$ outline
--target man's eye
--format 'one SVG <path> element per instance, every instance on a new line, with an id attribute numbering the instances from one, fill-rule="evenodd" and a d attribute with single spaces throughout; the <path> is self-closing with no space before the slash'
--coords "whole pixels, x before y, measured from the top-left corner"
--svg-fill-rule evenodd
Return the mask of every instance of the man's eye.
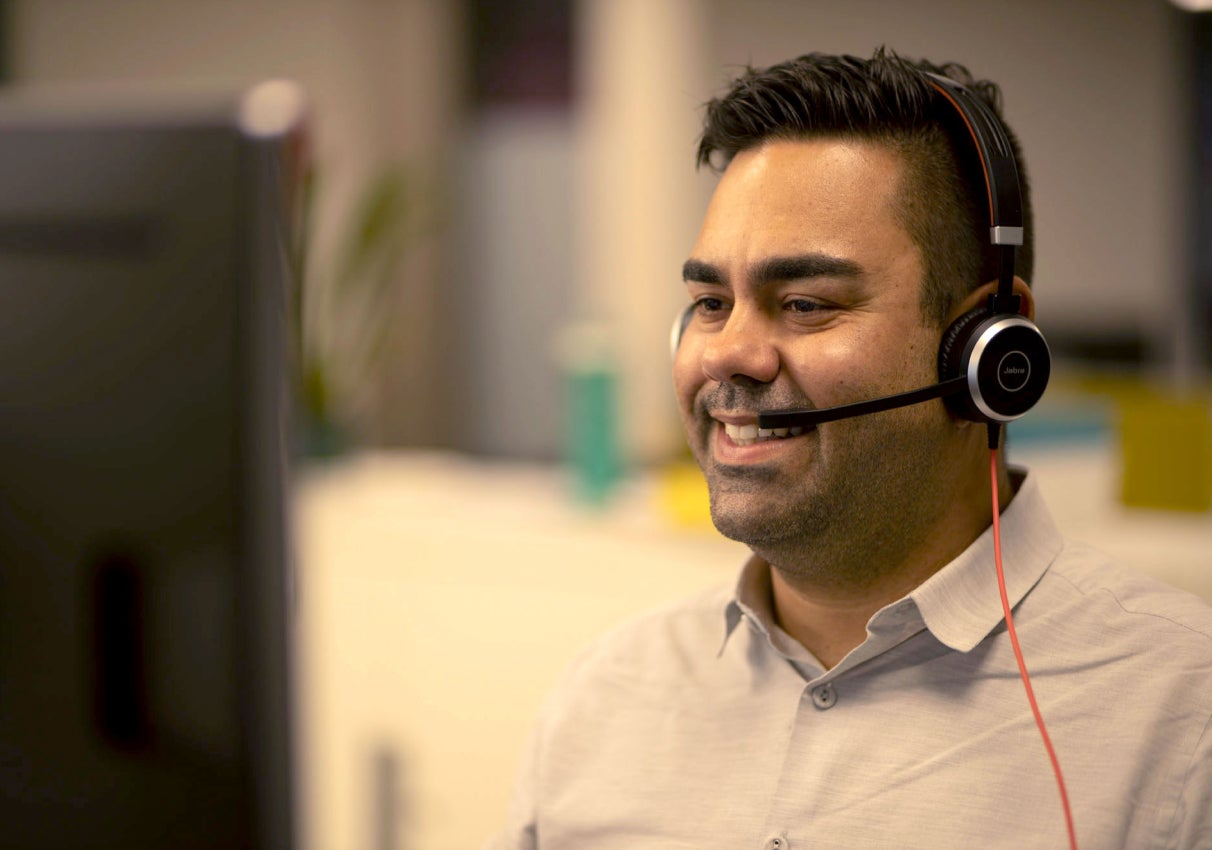
<path id="1" fill-rule="evenodd" d="M 708 314 L 718 312 L 725 309 L 726 305 L 722 299 L 715 297 L 703 297 L 695 301 L 694 306 L 697 312 Z"/>
<path id="2" fill-rule="evenodd" d="M 799 298 L 790 300 L 784 303 L 784 308 L 789 311 L 796 313 L 810 313 L 822 310 L 827 309 L 827 306 L 819 302 L 808 299 Z"/>

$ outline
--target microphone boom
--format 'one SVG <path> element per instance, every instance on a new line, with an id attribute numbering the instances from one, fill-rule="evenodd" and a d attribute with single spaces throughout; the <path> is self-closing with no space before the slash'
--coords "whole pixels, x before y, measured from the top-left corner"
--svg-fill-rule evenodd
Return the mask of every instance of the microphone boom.
<path id="1" fill-rule="evenodd" d="M 899 394 L 866 401 L 825 408 L 759 411 L 758 427 L 764 429 L 799 427 L 813 427 L 822 423 L 903 407 L 961 392 L 968 380 L 966 376 L 958 376 L 937 384 Z"/>

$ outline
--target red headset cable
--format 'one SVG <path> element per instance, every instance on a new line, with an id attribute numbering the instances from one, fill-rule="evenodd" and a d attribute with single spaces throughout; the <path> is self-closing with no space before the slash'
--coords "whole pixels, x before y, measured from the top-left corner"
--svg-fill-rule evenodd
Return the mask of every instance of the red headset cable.
<path id="1" fill-rule="evenodd" d="M 1030 706 L 1054 772 L 1066 821 L 1070 850 L 1077 850 L 1076 835 L 1069 801 L 1060 765 L 1035 697 L 1016 632 L 1009 603 L 1002 560 L 999 514 L 1000 510 L 998 487 L 997 448 L 991 448 L 990 457 L 994 552 L 999 591 L 1008 633 Z"/>

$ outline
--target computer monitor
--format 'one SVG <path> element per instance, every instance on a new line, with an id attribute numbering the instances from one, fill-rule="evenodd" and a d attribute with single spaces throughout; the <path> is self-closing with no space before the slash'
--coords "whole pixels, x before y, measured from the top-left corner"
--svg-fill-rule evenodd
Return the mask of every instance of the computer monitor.
<path id="1" fill-rule="evenodd" d="M 301 133 L 295 88 L 269 83 L 232 96 L 9 92 L 0 98 L 0 846 L 8 848 L 291 848 L 298 842 L 292 804 L 291 615 L 285 505 L 285 442 L 286 154 Z"/>

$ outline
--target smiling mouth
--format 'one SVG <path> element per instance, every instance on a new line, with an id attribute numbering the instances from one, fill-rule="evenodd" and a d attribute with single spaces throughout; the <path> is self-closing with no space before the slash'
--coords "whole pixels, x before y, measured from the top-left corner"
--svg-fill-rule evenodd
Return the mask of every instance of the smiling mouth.
<path id="1" fill-rule="evenodd" d="M 755 424 L 738 425 L 723 423 L 725 432 L 732 442 L 739 446 L 746 446 L 758 443 L 791 438 L 798 436 L 806 430 L 802 427 L 797 427 L 773 429 L 761 429 Z"/>

